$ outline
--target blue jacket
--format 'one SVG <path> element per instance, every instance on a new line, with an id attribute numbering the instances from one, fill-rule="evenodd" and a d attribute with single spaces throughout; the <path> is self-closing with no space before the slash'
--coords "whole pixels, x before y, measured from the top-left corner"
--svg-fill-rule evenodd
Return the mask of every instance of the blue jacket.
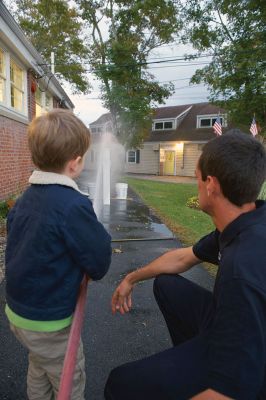
<path id="1" fill-rule="evenodd" d="M 98 221 L 93 209 L 91 201 L 84 195 L 75 189 L 75 182 L 66 177 L 67 186 L 60 184 L 34 184 L 29 187 L 15 205 L 9 214 L 7 225 L 8 235 L 6 253 L 6 297 L 8 306 L 17 314 L 28 319 L 42 321 L 59 320 L 69 317 L 74 311 L 80 284 L 85 272 L 94 280 L 100 279 L 107 273 L 111 260 L 111 244 L 109 235 Z M 46 173 L 52 176 L 57 174 Z"/>

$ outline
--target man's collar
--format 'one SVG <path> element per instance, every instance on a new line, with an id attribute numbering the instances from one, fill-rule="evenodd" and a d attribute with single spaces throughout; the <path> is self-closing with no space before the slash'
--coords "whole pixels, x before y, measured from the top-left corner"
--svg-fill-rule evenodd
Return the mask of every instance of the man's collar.
<path id="1" fill-rule="evenodd" d="M 65 175 L 51 172 L 47 172 L 36 170 L 35 169 L 29 179 L 29 183 L 32 184 L 46 185 L 55 184 L 61 185 L 73 188 L 74 189 L 83 194 L 85 194 L 84 193 L 80 191 L 75 181 L 69 177 Z"/>
<path id="2" fill-rule="evenodd" d="M 266 202 L 262 200 L 256 200 L 256 209 L 242 214 L 230 223 L 221 233 L 219 238 L 220 246 L 220 251 L 222 251 L 224 247 L 236 237 L 239 233 L 250 225 L 254 225 L 259 223 L 263 223 L 263 220 L 266 221 Z"/>

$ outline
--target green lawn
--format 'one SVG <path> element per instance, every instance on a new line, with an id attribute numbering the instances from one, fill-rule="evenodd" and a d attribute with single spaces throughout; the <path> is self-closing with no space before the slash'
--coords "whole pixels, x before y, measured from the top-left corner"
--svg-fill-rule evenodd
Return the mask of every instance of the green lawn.
<path id="1" fill-rule="evenodd" d="M 209 217 L 201 211 L 190 208 L 186 206 L 186 203 L 189 198 L 197 195 L 197 184 L 182 184 L 158 182 L 131 178 L 125 179 L 132 189 L 136 191 L 148 206 L 153 209 L 156 213 L 166 224 L 181 240 L 184 244 L 189 245 L 193 243 L 205 234 L 214 229 L 214 227 Z"/>
<path id="2" fill-rule="evenodd" d="M 130 178 L 125 178 L 125 180 L 134 191 L 143 199 L 144 203 L 152 209 L 169 228 L 184 245 L 188 246 L 193 244 L 204 235 L 208 233 L 214 229 L 214 225 L 209 217 L 201 211 L 190 208 L 186 206 L 186 203 L 189 198 L 197 195 L 197 184 L 179 184 L 173 183 L 157 182 L 146 180 Z M 205 263 L 205 266 L 212 275 L 215 275 L 217 268 L 209 264 Z"/>
<path id="3" fill-rule="evenodd" d="M 259 197 L 261 199 L 266 200 L 266 182 L 264 182 L 264 183 L 261 190 Z"/>

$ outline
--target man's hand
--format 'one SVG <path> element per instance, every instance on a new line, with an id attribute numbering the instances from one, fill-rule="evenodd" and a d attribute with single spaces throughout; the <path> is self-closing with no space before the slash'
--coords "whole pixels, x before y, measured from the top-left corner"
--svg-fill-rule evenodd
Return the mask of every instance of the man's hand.
<path id="1" fill-rule="evenodd" d="M 131 295 L 134 285 L 141 281 L 153 278 L 161 274 L 178 274 L 186 271 L 201 261 L 194 255 L 192 247 L 175 249 L 167 252 L 142 268 L 137 269 L 127 275 L 117 288 L 112 297 L 112 313 L 119 311 L 122 315 L 129 311 L 132 305 Z"/>
<path id="2" fill-rule="evenodd" d="M 134 284 L 130 283 L 128 276 L 127 275 L 124 279 L 116 289 L 112 297 L 111 305 L 112 309 L 112 313 L 114 314 L 118 311 L 122 314 L 129 312 L 132 306 L 131 294 L 134 286 Z"/>

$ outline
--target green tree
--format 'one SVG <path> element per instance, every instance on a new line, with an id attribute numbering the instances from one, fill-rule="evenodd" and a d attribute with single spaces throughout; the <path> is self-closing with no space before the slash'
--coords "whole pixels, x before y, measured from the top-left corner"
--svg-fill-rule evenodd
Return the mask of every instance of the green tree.
<path id="1" fill-rule="evenodd" d="M 149 131 L 152 115 L 152 106 L 156 103 L 163 103 L 164 99 L 169 96 L 173 89 L 171 85 L 160 85 L 147 70 L 147 59 L 151 51 L 162 44 L 171 42 L 175 33 L 180 28 L 176 15 L 176 9 L 172 1 L 164 0 L 111 0 L 107 1 L 101 0 L 93 0 L 89 1 L 77 0 L 76 3 L 80 6 L 81 15 L 91 33 L 91 41 L 89 49 L 90 63 L 95 74 L 102 84 L 101 91 L 105 106 L 110 110 L 114 130 L 123 142 L 131 146 L 138 146 Z"/>
<path id="2" fill-rule="evenodd" d="M 195 83 L 203 82 L 209 86 L 211 93 L 210 99 L 227 108 L 233 121 L 248 126 L 250 123 L 254 113 L 263 133 L 266 132 L 266 15 L 266 4 L 264 0 L 181 0 L 177 2 L 181 8 L 185 27 L 183 39 L 185 43 L 190 43 L 199 51 L 197 55 L 212 54 L 212 60 L 210 64 L 201 69 L 197 70 L 192 80 Z"/>
<path id="3" fill-rule="evenodd" d="M 88 51 L 82 36 L 82 24 L 77 11 L 74 7 L 70 7 L 67 1 L 63 0 L 15 0 L 16 6 L 15 17 L 23 30 L 31 42 L 43 57 L 47 64 L 50 64 L 51 52 L 55 52 L 55 71 L 59 79 L 64 79 L 72 85 L 73 92 L 86 92 L 89 88 L 86 69 L 82 63 L 86 60 Z"/>
<path id="4" fill-rule="evenodd" d="M 110 110 L 114 132 L 125 143 L 132 146 L 138 146 L 149 132 L 152 116 L 152 109 L 155 104 L 161 104 L 173 92 L 173 85 L 160 85 L 148 71 L 147 60 L 152 50 L 166 43 L 171 42 L 181 26 L 177 16 L 177 9 L 173 0 L 73 0 L 71 3 L 65 0 L 16 0 L 17 10 L 16 15 L 21 26 L 39 52 L 43 55 L 45 59 L 49 61 L 51 51 L 55 51 L 56 63 L 56 72 L 70 82 L 80 91 L 85 91 L 88 87 L 88 83 L 84 74 L 86 70 L 82 66 L 82 62 L 87 56 L 90 70 L 101 81 L 101 94 L 105 107 Z M 84 41 L 85 31 L 89 42 Z"/>

